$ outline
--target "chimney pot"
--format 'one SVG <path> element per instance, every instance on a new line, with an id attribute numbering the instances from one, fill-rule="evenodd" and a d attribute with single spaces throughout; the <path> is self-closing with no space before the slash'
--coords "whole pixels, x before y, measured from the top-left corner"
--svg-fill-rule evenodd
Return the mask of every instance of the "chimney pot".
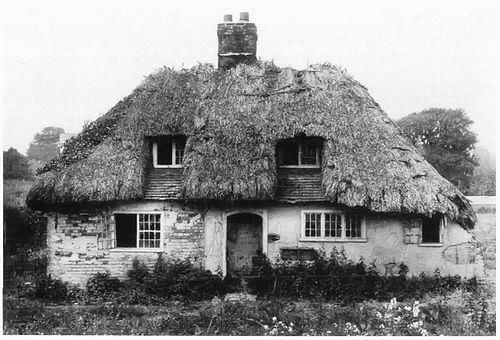
<path id="1" fill-rule="evenodd" d="M 248 12 L 240 12 L 240 21 L 233 24 L 231 15 L 224 15 L 224 22 L 217 25 L 218 45 L 218 67 L 222 69 L 228 69 L 235 66 L 240 63 L 249 64 L 253 63 L 257 61 L 256 55 L 257 41 L 257 29 L 254 23 L 249 22 Z"/>
<path id="2" fill-rule="evenodd" d="M 248 22 L 249 20 L 249 13 L 247 12 L 240 12 L 240 21 L 244 21 Z"/>

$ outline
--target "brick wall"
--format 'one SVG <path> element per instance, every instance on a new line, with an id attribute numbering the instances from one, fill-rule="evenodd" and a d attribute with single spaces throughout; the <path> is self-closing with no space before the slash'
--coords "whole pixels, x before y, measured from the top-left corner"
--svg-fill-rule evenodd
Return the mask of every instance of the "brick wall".
<path id="1" fill-rule="evenodd" d="M 154 265 L 159 253 L 163 253 L 165 258 L 172 257 L 183 259 L 188 259 L 197 266 L 203 266 L 204 260 L 204 231 L 202 218 L 198 211 L 178 204 L 171 204 L 158 202 L 150 203 L 144 202 L 111 206 L 104 210 L 75 213 L 51 213 L 48 218 L 47 233 L 47 242 L 49 250 L 49 258 L 48 271 L 52 276 L 74 284 L 84 285 L 89 277 L 94 273 L 107 271 L 122 279 L 126 277 L 126 272 L 131 268 L 133 260 L 137 258 L 150 267 Z M 115 248 L 115 223 L 113 212 L 150 212 L 161 213 L 163 236 L 163 242 L 159 250 L 127 248 Z"/>

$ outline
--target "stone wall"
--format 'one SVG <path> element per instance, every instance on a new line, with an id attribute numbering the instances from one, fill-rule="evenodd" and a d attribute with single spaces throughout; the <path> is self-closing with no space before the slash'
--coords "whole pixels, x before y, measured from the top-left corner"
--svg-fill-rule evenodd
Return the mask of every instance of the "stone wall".
<path id="1" fill-rule="evenodd" d="M 156 202 L 152 203 L 144 202 L 129 204 L 116 204 L 103 210 L 88 211 L 75 214 L 67 213 L 51 213 L 48 218 L 47 237 L 49 256 L 48 272 L 53 276 L 75 284 L 84 285 L 87 279 L 94 273 L 107 271 L 112 275 L 125 279 L 127 271 L 131 268 L 133 260 L 137 258 L 152 268 L 160 252 L 166 257 L 173 257 L 183 259 L 188 259 L 197 266 L 203 266 L 204 260 L 204 232 L 202 218 L 197 210 L 176 203 Z M 162 246 L 158 249 L 115 248 L 115 229 L 114 212 L 128 212 L 141 213 L 152 212 L 161 213 L 163 236 Z"/>

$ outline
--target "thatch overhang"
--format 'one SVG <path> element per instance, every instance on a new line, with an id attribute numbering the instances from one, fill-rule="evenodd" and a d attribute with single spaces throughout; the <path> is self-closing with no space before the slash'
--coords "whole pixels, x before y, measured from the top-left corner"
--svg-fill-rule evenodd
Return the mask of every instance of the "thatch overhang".
<path id="1" fill-rule="evenodd" d="M 345 71 L 330 65 L 316 65 L 304 70 L 277 67 L 271 63 L 258 63 L 251 65 L 241 65 L 226 71 L 217 70 L 208 64 L 178 71 L 164 68 L 147 77 L 143 83 L 107 113 L 88 126 L 76 137 L 66 142 L 63 153 L 43 168 L 28 196 L 28 205 L 57 204 L 142 199 L 145 192 L 145 175 L 149 162 L 148 137 L 180 134 L 188 136 L 185 152 L 180 198 L 187 201 L 214 200 L 232 201 L 247 200 L 276 200 L 278 177 L 275 153 L 276 141 L 302 134 L 324 138 L 322 183 L 326 201 L 355 208 L 364 208 L 376 212 L 430 215 L 440 213 L 468 229 L 473 227 L 476 217 L 469 202 L 461 192 L 437 173 L 367 92 L 366 88 L 349 76 Z"/>

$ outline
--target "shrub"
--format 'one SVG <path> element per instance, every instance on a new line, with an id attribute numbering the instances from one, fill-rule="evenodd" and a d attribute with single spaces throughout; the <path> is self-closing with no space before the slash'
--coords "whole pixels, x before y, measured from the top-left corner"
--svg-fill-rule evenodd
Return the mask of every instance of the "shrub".
<path id="1" fill-rule="evenodd" d="M 36 277 L 34 284 L 26 284 L 27 288 L 26 295 L 28 298 L 35 299 L 33 298 L 56 302 L 66 300 L 68 291 L 67 283 L 62 282 L 60 279 L 52 279 L 50 275 L 45 274 L 41 274 Z"/>
<path id="2" fill-rule="evenodd" d="M 19 248 L 25 248 L 24 251 L 33 247 L 42 247 L 45 243 L 47 219 L 43 215 L 25 207 L 3 207 L 5 226 L 4 235 L 6 242 L 4 252 L 4 254 L 16 254 Z"/>
<path id="3" fill-rule="evenodd" d="M 431 276 L 423 273 L 416 277 L 407 277 L 408 266 L 403 263 L 399 265 L 399 275 L 382 276 L 376 271 L 375 261 L 367 266 L 362 259 L 356 263 L 346 257 L 343 249 L 339 252 L 335 248 L 327 258 L 323 252 L 319 252 L 311 261 L 279 261 L 272 267 L 268 258 L 259 259 L 260 266 L 251 273 L 258 278 L 249 279 L 248 287 L 252 293 L 267 297 L 274 296 L 281 297 L 335 300 L 344 303 L 352 303 L 370 299 L 383 300 L 387 301 L 395 297 L 401 300 L 420 299 L 426 294 L 442 294 L 462 287 L 468 290 L 474 290 L 477 285 L 475 279 L 465 281 L 459 276 L 442 276 L 438 270 Z"/>
<path id="4" fill-rule="evenodd" d="M 110 274 L 106 272 L 107 273 L 98 273 L 91 276 L 87 282 L 86 287 L 87 293 L 94 297 L 107 295 L 107 294 L 118 291 L 122 286 L 122 285 L 118 278 L 110 276 Z"/>
<path id="5" fill-rule="evenodd" d="M 139 284 L 144 284 L 149 276 L 149 271 L 145 264 L 139 261 L 138 258 L 134 258 L 132 265 L 132 269 L 131 269 L 127 272 L 127 276 L 131 282 Z"/>
<path id="6" fill-rule="evenodd" d="M 210 271 L 204 270 L 194 267 L 190 261 L 185 260 L 171 259 L 166 261 L 160 253 L 152 272 L 142 263 L 135 259 L 132 268 L 127 275 L 129 279 L 128 285 L 132 286 L 139 292 L 158 297 L 168 298 L 174 296 L 180 296 L 195 300 L 199 300 L 212 298 L 225 292 L 224 285 L 220 276 L 212 275 Z"/>

